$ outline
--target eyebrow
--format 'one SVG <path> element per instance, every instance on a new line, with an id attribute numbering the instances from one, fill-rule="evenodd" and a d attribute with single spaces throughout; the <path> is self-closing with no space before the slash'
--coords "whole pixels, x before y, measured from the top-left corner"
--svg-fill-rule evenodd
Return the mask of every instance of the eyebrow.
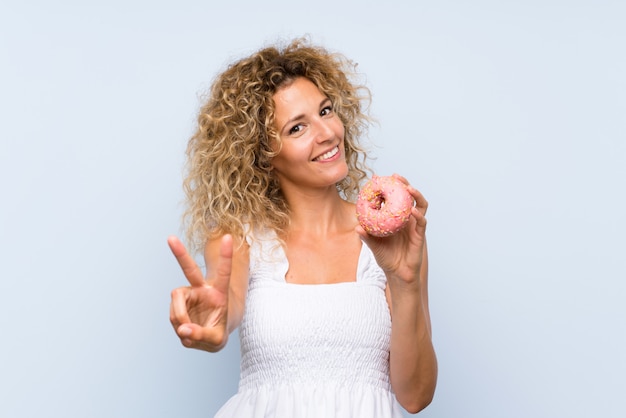
<path id="1" fill-rule="evenodd" d="M 282 133 L 287 127 L 288 126 L 297 121 L 305 117 L 305 115 L 304 114 L 300 114 L 296 116 L 292 118 L 291 118 L 287 121 L 285 123 L 281 129 Z M 320 103 L 319 108 L 321 108 L 325 106 L 328 101 L 332 104 L 330 98 L 326 97 Z"/>

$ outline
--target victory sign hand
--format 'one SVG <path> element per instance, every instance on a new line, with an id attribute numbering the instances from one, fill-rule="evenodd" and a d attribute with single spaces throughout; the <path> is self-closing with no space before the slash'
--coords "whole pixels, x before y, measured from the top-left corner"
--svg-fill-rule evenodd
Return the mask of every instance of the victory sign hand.
<path id="1" fill-rule="evenodd" d="M 233 249 L 233 241 L 231 235 L 225 235 L 219 244 L 219 255 L 215 266 L 207 266 L 207 273 L 206 277 L 177 237 L 168 237 L 168 245 L 176 258 L 190 286 L 180 287 L 172 291 L 171 295 L 170 316 L 170 321 L 181 341 L 184 346 L 212 352 L 219 351 L 226 344 L 228 337 L 228 307 L 229 285 L 232 267 Z"/>

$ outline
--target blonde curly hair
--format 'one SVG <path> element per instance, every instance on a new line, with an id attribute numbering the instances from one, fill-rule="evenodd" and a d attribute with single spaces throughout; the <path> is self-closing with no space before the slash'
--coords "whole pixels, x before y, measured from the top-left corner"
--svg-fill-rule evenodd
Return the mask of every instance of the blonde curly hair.
<path id="1" fill-rule="evenodd" d="M 345 199 L 353 201 L 358 193 L 359 187 L 370 171 L 366 163 L 367 153 L 358 141 L 367 130 L 371 121 L 367 113 L 371 99 L 370 90 L 362 84 L 349 81 L 356 76 L 356 65 L 344 56 L 310 44 L 307 39 L 297 39 L 282 47 L 268 47 L 232 64 L 215 79 L 206 102 L 200 109 L 197 130 L 189 141 L 187 149 L 187 174 L 183 184 L 188 206 L 183 216 L 189 245 L 195 252 L 203 247 L 208 239 L 227 233 L 242 240 L 250 230 L 271 228 L 280 236 L 287 230 L 289 223 L 289 208 L 272 173 L 271 160 L 280 151 L 281 139 L 274 126 L 274 93 L 299 77 L 305 77 L 314 83 L 333 103 L 333 108 L 345 127 L 345 157 L 349 169 L 347 177 L 337 184 L 337 188 Z"/>

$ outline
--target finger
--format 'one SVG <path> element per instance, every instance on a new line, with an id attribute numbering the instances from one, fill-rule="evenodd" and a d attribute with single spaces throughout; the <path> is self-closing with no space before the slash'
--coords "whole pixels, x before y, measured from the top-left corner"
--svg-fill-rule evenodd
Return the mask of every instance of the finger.
<path id="1" fill-rule="evenodd" d="M 406 185 L 409 185 L 409 181 L 404 177 L 396 173 L 395 173 L 391 176 L 399 180 Z"/>
<path id="2" fill-rule="evenodd" d="M 176 236 L 170 236 L 168 239 L 168 244 L 173 254 L 176 258 L 185 276 L 190 284 L 195 287 L 205 286 L 204 276 L 202 272 L 192 257 L 191 257 L 182 243 Z"/>
<path id="3" fill-rule="evenodd" d="M 421 213 L 425 215 L 428 207 L 428 203 L 427 201 L 420 191 L 415 188 L 411 186 L 408 186 L 407 189 L 413 198 L 415 202 L 415 207 L 419 209 Z"/>
<path id="4" fill-rule="evenodd" d="M 428 206 L 428 203 L 424 197 L 419 190 L 412 186 L 406 178 L 394 172 L 393 176 L 402 182 L 406 185 L 409 192 L 414 199 L 415 203 L 415 206 L 422 208 L 424 214 Z"/>
<path id="5" fill-rule="evenodd" d="M 186 302 L 189 288 L 178 288 L 173 290 L 171 294 L 170 313 L 170 321 L 174 329 L 178 329 L 181 324 L 187 323 L 191 322 L 188 312 Z"/>
<path id="6" fill-rule="evenodd" d="M 418 210 L 417 208 L 413 208 L 412 211 L 412 216 L 415 218 L 416 222 L 416 229 L 425 229 L 427 221 L 426 218 L 423 213 Z"/>
<path id="7" fill-rule="evenodd" d="M 227 234 L 222 237 L 220 244 L 219 256 L 216 268 L 216 275 L 214 279 L 211 283 L 213 287 L 227 294 L 229 288 L 229 284 L 232 271 L 233 251 L 233 239 L 231 235 Z"/>
<path id="8" fill-rule="evenodd" d="M 207 349 L 209 351 L 217 351 L 222 348 L 223 348 L 227 341 L 228 335 L 223 330 L 216 328 L 208 328 L 200 326 L 196 324 L 188 323 L 180 326 L 176 331 L 181 341 L 186 347 L 191 348 Z"/>

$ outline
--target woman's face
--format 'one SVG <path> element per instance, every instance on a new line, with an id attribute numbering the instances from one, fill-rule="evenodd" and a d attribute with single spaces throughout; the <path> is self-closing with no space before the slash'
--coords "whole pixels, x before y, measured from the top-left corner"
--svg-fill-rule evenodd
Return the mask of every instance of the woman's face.
<path id="1" fill-rule="evenodd" d="M 308 79 L 300 77 L 276 92 L 273 97 L 275 105 L 275 127 L 282 141 L 282 147 L 278 155 L 272 159 L 272 165 L 283 189 L 290 186 L 316 188 L 333 186 L 347 176 L 348 170 L 345 158 L 344 137 L 345 132 L 343 124 L 334 110 L 331 101 Z"/>

